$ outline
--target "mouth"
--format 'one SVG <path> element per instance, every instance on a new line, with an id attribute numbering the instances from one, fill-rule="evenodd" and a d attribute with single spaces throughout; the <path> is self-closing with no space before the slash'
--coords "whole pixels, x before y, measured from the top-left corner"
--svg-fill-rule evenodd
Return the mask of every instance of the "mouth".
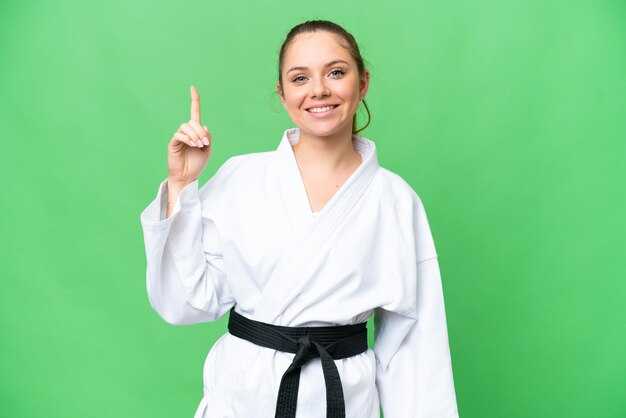
<path id="1" fill-rule="evenodd" d="M 305 109 L 307 112 L 315 114 L 324 114 L 328 113 L 337 107 L 339 106 L 337 105 L 326 105 L 324 106 L 318 106 L 312 107 Z"/>

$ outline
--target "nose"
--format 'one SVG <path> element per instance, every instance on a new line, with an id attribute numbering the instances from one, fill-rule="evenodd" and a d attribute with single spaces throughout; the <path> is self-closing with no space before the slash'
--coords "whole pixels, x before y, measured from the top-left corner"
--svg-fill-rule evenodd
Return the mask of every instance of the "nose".
<path id="1" fill-rule="evenodd" d="M 328 87 L 327 82 L 324 77 L 320 78 L 316 78 L 310 83 L 311 87 L 310 96 L 313 98 L 317 98 L 326 96 L 330 95 L 330 90 Z"/>

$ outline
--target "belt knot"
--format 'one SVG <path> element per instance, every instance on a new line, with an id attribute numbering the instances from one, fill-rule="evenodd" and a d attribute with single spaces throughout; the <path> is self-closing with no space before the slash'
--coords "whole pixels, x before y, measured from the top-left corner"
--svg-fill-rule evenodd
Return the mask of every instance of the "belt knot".
<path id="1" fill-rule="evenodd" d="M 296 354 L 293 359 L 291 367 L 293 368 L 297 368 L 302 366 L 312 359 L 319 356 L 319 353 L 315 353 L 312 349 L 313 347 L 309 333 L 299 337 L 296 342 L 297 350 Z"/>
<path id="2" fill-rule="evenodd" d="M 297 345 L 300 349 L 298 350 L 309 351 L 311 347 L 311 341 L 310 336 L 309 334 L 305 334 L 297 339 Z"/>

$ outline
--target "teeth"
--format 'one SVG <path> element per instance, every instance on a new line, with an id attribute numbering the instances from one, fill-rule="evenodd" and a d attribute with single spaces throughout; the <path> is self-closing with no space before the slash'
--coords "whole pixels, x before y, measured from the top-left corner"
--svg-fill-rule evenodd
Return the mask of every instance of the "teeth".
<path id="1" fill-rule="evenodd" d="M 331 106 L 320 107 L 316 107 L 309 109 L 310 112 L 317 113 L 325 112 L 333 109 L 336 106 L 331 105 Z"/>

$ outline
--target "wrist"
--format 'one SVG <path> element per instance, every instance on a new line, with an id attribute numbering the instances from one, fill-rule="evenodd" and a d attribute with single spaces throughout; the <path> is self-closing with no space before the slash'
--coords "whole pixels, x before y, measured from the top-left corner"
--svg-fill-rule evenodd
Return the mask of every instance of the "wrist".
<path id="1" fill-rule="evenodd" d="M 180 191 L 190 184 L 196 180 L 188 181 L 179 181 L 168 178 L 167 181 L 168 190 L 171 191 Z"/>

